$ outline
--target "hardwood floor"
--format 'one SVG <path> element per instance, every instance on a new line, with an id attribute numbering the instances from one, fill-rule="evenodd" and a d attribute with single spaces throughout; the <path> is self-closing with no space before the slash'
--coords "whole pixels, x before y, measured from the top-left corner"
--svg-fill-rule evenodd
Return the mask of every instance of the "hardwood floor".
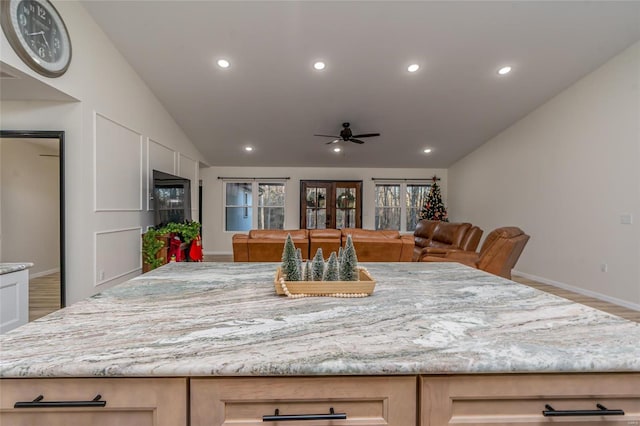
<path id="1" fill-rule="evenodd" d="M 39 318 L 58 309 L 60 297 L 59 290 L 59 273 L 37 278 L 30 280 L 29 295 L 29 321 Z M 640 311 L 636 311 L 597 299 L 541 283 L 522 277 L 514 276 L 512 280 L 561 297 L 619 316 L 626 319 L 640 323 Z M 234 260 L 231 255 L 205 255 L 204 260 L 208 262 L 230 262 Z"/>
<path id="2" fill-rule="evenodd" d="M 36 278 L 29 279 L 29 322 L 60 309 L 60 272 Z"/>

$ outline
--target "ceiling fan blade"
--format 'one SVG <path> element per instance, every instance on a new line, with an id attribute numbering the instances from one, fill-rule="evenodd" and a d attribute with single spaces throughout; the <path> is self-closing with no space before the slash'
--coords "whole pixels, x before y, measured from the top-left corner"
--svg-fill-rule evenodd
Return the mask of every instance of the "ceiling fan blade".
<path id="1" fill-rule="evenodd" d="M 351 138 L 347 139 L 352 142 L 360 144 L 364 144 L 364 141 L 359 140 L 357 139 Z"/>
<path id="2" fill-rule="evenodd" d="M 314 136 L 328 137 L 335 138 L 340 138 L 340 136 L 334 135 L 317 134 L 314 134 Z"/>
<path id="3" fill-rule="evenodd" d="M 382 135 L 379 133 L 366 133 L 364 134 L 353 135 L 352 137 L 357 138 L 374 137 Z"/>
<path id="4" fill-rule="evenodd" d="M 336 139 L 330 142 L 325 143 L 327 144 L 334 144 L 340 141 L 340 139 Z"/>

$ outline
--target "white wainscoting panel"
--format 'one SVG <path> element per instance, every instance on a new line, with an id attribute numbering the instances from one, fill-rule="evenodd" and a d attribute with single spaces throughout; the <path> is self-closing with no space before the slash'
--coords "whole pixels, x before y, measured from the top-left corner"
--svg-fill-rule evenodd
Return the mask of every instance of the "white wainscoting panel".
<path id="1" fill-rule="evenodd" d="M 97 113 L 95 117 L 94 151 L 95 159 L 95 211 L 142 211 L 142 152 L 143 142 L 142 135 Z"/>
<path id="2" fill-rule="evenodd" d="M 28 270 L 22 270 L 6 274 L 0 276 L 0 334 L 25 324 L 28 322 L 28 292 L 29 294 L 28 285 L 29 277 Z"/>
<path id="3" fill-rule="evenodd" d="M 165 146 L 149 138 L 147 148 L 147 170 L 149 194 L 147 198 L 147 210 L 151 211 L 155 208 L 152 199 L 153 195 L 153 169 L 172 174 L 176 174 L 176 152 Z"/>
<path id="4" fill-rule="evenodd" d="M 179 163 L 179 167 L 178 172 L 179 176 L 189 179 L 191 188 L 191 205 L 192 209 L 197 211 L 198 204 L 199 166 L 198 162 L 180 153 L 178 157 Z M 197 215 L 192 214 L 192 220 L 197 220 Z"/>
<path id="5" fill-rule="evenodd" d="M 135 272 L 142 268 L 141 251 L 141 227 L 95 232 L 95 251 L 96 255 L 95 268 L 95 285 L 97 286 L 131 273 Z"/>

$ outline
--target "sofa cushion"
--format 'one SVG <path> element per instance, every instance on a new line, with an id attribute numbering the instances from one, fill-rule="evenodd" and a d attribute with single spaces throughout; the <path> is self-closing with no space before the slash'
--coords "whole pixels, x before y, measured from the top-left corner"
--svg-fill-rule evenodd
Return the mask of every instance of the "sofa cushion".
<path id="1" fill-rule="evenodd" d="M 293 240 L 297 240 L 308 239 L 308 230 L 304 229 L 300 229 L 296 230 L 249 230 L 249 239 L 266 239 L 285 240 L 288 234 L 290 234 Z"/>

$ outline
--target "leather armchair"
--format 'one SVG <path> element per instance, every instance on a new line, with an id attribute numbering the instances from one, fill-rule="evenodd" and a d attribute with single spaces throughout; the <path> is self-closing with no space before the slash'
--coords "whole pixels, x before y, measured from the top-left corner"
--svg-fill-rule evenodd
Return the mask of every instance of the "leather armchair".
<path id="1" fill-rule="evenodd" d="M 530 237 L 517 227 L 502 227 L 494 230 L 488 234 L 479 252 L 456 250 L 450 251 L 442 257 L 428 255 L 419 259 L 420 261 L 433 262 L 458 262 L 511 280 L 511 271 L 517 262 Z"/>
<path id="2" fill-rule="evenodd" d="M 426 220 L 421 220 L 417 225 L 414 233 L 415 241 L 415 246 L 413 252 L 413 260 L 416 261 L 425 256 L 443 256 L 448 252 L 452 250 L 462 250 L 475 251 L 478 245 L 483 232 L 479 227 L 473 226 L 469 223 L 456 223 Z"/>

